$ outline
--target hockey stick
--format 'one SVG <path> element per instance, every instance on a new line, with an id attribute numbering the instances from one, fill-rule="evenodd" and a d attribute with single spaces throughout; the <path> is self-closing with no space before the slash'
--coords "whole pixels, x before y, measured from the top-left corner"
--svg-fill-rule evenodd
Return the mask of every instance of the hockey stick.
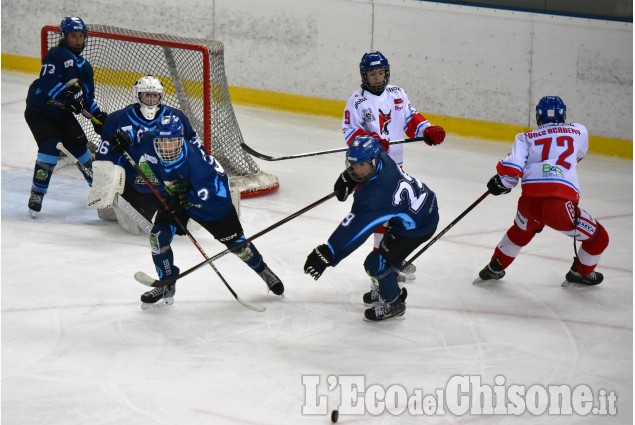
<path id="1" fill-rule="evenodd" d="M 267 309 L 263 306 L 259 306 L 248 303 L 242 300 L 228 283 L 213 263 L 210 261 L 208 256 L 194 237 L 187 228 L 176 215 L 172 216 L 177 225 L 182 229 L 206 260 L 220 279 L 236 300 L 244 306 L 252 310 L 260 312 L 264 312 Z M 165 211 L 169 213 L 174 211 L 173 210 L 157 190 L 144 172 L 136 163 L 127 151 L 123 150 L 123 155 L 135 170 L 144 180 L 147 185 L 162 205 Z M 161 286 L 166 285 L 166 281 L 163 281 Z"/>
<path id="2" fill-rule="evenodd" d="M 454 220 L 431 240 L 419 251 L 406 262 L 402 268 L 404 268 L 411 264 L 416 259 L 421 255 L 432 245 L 437 241 L 465 216 L 483 200 L 490 194 L 489 190 L 482 195 L 474 202 Z"/>
<path id="3" fill-rule="evenodd" d="M 135 222 L 145 233 L 149 234 L 152 228 L 152 224 L 142 215 L 122 196 L 118 193 L 116 193 L 114 199 L 114 205 L 118 206 L 121 210 Z M 79 162 L 79 160 L 69 151 L 65 148 L 61 142 L 57 142 L 56 148 L 62 152 L 70 159 L 71 159 L 80 171 L 91 178 L 93 177 L 92 171 Z"/>
<path id="4" fill-rule="evenodd" d="M 308 153 L 277 157 L 274 157 L 263 154 L 256 151 L 247 145 L 243 142 L 241 142 L 241 147 L 247 152 L 253 156 L 267 161 L 275 161 L 299 158 L 305 157 L 322 155 L 341 152 L 347 151 L 348 147 L 344 148 L 338 148 L 329 150 L 312 152 Z M 389 144 L 392 145 L 422 141 L 425 139 L 422 137 L 417 137 L 413 138 L 394 141 L 390 141 Z"/>
<path id="5" fill-rule="evenodd" d="M 161 195 L 152 184 L 148 177 L 129 154 L 128 152 L 124 150 L 123 155 L 130 164 L 144 181 L 162 205 L 166 212 L 171 212 L 173 211 Z M 255 311 L 263 312 L 267 309 L 262 306 L 253 305 L 242 300 L 228 283 L 216 267 L 210 262 L 209 264 L 236 300 L 244 306 Z M 208 256 L 197 241 L 178 217 L 174 216 L 174 219 L 176 223 L 186 234 L 206 260 L 208 260 Z M 102 124 L 99 120 L 94 117 L 86 110 L 82 110 L 83 115 L 98 124 Z M 165 281 L 163 283 L 165 286 Z"/>
<path id="6" fill-rule="evenodd" d="M 169 282 L 170 284 L 184 277 L 197 270 L 206 264 L 211 263 L 231 252 L 235 252 L 243 247 L 247 244 L 259 237 L 294 219 L 330 199 L 335 196 L 335 192 L 332 192 L 324 197 L 264 229 L 248 238 L 244 241 L 230 249 L 227 249 L 200 263 L 183 272 L 175 279 Z M 133 277 L 141 284 L 152 287 L 162 286 L 166 285 L 166 281 L 162 281 L 154 279 L 143 272 L 139 271 Z"/>

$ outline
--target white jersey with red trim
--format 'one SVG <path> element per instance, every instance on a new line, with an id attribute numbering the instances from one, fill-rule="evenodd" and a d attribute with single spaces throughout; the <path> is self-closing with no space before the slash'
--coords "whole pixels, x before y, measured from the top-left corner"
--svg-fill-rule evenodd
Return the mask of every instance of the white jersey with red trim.
<path id="1" fill-rule="evenodd" d="M 409 138 L 422 136 L 424 129 L 430 125 L 426 118 L 410 104 L 407 94 L 399 87 L 388 84 L 382 94 L 377 96 L 360 87 L 352 93 L 347 102 L 342 123 L 343 132 L 345 140 L 349 145 L 356 136 L 371 135 L 388 140 L 400 140 L 404 138 L 404 133 Z M 403 144 L 390 146 L 389 154 L 401 167 L 403 163 Z"/>
<path id="2" fill-rule="evenodd" d="M 579 199 L 579 185 L 576 168 L 576 164 L 585 157 L 588 150 L 588 132 L 584 125 L 576 123 L 565 124 L 549 123 L 527 132 L 517 134 L 510 153 L 497 164 L 497 171 L 506 187 L 514 187 L 521 178 L 523 195 L 533 197 L 556 197 L 573 201 L 577 203 Z"/>

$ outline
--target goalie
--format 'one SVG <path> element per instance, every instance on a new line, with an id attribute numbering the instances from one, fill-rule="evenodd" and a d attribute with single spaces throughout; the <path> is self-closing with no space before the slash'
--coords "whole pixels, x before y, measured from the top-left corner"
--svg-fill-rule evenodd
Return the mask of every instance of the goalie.
<path id="1" fill-rule="evenodd" d="M 142 179 L 123 156 L 124 147 L 139 166 L 150 178 L 153 184 L 160 193 L 165 194 L 165 190 L 147 165 L 148 161 L 156 163 L 157 159 L 154 155 L 142 155 L 141 137 L 145 132 L 154 128 L 162 117 L 170 115 L 178 116 L 183 124 L 184 138 L 191 142 L 197 143 L 199 139 L 189 120 L 182 111 L 162 104 L 164 88 L 161 82 L 155 77 L 148 75 L 138 79 L 132 89 L 133 103 L 122 109 L 115 111 L 109 115 L 103 126 L 102 141 L 95 155 L 94 169 L 95 179 L 88 201 L 88 207 L 98 209 L 99 218 L 110 220 L 117 220 L 121 228 L 130 233 L 136 234 L 140 233 L 138 225 L 122 212 L 114 202 L 115 193 L 119 193 L 149 222 L 162 206 Z"/>

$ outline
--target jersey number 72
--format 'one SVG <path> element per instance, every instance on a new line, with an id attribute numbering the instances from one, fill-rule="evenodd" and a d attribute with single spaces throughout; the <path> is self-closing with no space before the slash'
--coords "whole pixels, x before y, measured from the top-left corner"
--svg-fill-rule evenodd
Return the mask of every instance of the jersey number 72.
<path id="1" fill-rule="evenodd" d="M 566 149 L 558 157 L 556 164 L 567 169 L 571 169 L 571 163 L 565 160 L 574 152 L 574 139 L 569 136 L 563 135 L 555 138 L 557 147 L 562 147 L 566 146 Z M 536 146 L 542 146 L 542 160 L 543 162 L 550 158 L 550 151 L 553 140 L 552 136 L 547 138 L 539 139 L 534 141 Z"/>

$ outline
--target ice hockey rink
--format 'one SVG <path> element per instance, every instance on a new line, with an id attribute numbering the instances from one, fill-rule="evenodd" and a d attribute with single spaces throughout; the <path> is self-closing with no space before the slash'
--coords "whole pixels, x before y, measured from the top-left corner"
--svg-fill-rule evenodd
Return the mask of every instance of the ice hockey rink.
<path id="1" fill-rule="evenodd" d="M 362 265 L 371 241 L 315 282 L 301 270 L 307 255 L 316 245 L 324 243 L 351 206 L 333 199 L 254 241 L 268 263 L 286 284 L 285 298 L 270 295 L 261 279 L 233 256 L 226 256 L 215 263 L 242 300 L 267 307 L 262 314 L 239 305 L 209 266 L 192 273 L 178 284 L 174 306 L 142 312 L 138 296 L 147 289 L 132 278 L 138 270 L 154 275 L 147 237 L 125 234 L 115 223 L 99 221 L 95 211 L 85 208 L 88 186 L 73 165 L 56 170 L 40 216 L 33 220 L 26 210 L 37 146 L 23 118 L 24 102 L 31 75 L 2 72 L 2 272 L 2 423 L 23 425 L 148 424 L 330 424 L 330 412 L 342 404 L 339 424 L 633 424 L 633 188 L 632 161 L 589 155 L 579 166 L 583 206 L 607 228 L 611 241 L 597 269 L 605 274 L 605 281 L 597 287 L 560 287 L 573 258 L 573 240 L 547 228 L 526 247 L 501 281 L 472 285 L 480 269 L 488 262 L 494 247 L 513 220 L 520 189 L 499 197 L 489 196 L 414 262 L 418 269 L 416 280 L 406 284 L 409 294 L 405 319 L 377 323 L 364 322 L 361 298 L 370 285 Z M 616 395 L 617 415 L 554 414 L 526 409 L 519 415 L 485 415 L 446 411 L 429 416 L 417 410 L 417 398 L 403 399 L 400 395 L 453 395 L 450 386 L 467 376 L 480 378 L 482 385 L 532 388 L 532 396 L 549 386 L 588 387 L 597 401 L 598 394 Z M 441 146 L 432 148 L 420 143 L 405 146 L 405 170 L 427 183 L 438 195 L 442 230 L 485 191 L 498 159 L 507 153 L 509 145 L 449 136 Z M 268 196 L 241 200 L 241 219 L 248 237 L 330 193 L 344 162 L 343 153 L 274 162 L 257 161 L 263 170 L 279 176 L 280 190 Z M 236 106 L 238 121 L 246 143 L 262 153 L 277 156 L 343 147 L 339 120 Z M 177 237 L 173 245 L 177 264 L 183 270 L 202 261 L 202 256 L 186 237 Z M 193 233 L 210 257 L 225 248 L 200 229 Z M 362 408 L 362 414 L 346 414 L 349 403 Z M 576 105 L 569 105 L 569 118 L 575 121 Z"/>

